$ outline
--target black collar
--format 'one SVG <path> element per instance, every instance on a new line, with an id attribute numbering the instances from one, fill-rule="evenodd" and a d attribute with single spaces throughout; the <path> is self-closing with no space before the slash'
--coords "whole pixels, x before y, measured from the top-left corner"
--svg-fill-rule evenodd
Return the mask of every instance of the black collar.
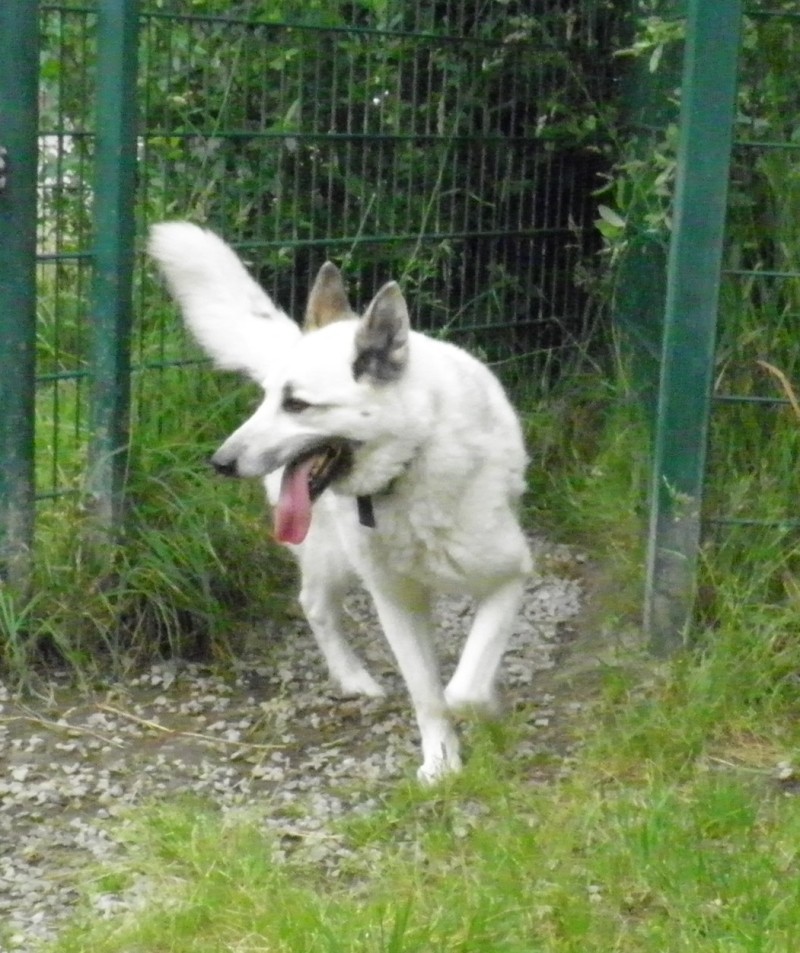
<path id="1" fill-rule="evenodd" d="M 388 483 L 384 488 L 369 495 L 361 495 L 356 497 L 359 524 L 368 528 L 376 528 L 376 523 L 373 504 L 373 497 L 385 497 L 392 493 L 395 489 L 398 483 L 407 472 L 414 458 L 412 456 L 404 465 L 403 470 Z"/>
<path id="2" fill-rule="evenodd" d="M 363 526 L 374 529 L 376 525 L 372 498 L 371 494 L 366 496 L 360 496 L 356 497 L 359 523 Z"/>

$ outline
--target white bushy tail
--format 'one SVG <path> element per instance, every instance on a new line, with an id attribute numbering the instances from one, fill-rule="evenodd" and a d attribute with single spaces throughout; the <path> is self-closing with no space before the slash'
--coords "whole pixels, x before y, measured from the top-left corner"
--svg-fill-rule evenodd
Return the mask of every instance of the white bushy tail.
<path id="1" fill-rule="evenodd" d="M 185 323 L 202 348 L 220 368 L 240 371 L 262 384 L 274 362 L 278 361 L 300 336 L 300 327 L 278 308 L 248 272 L 234 251 L 214 233 L 187 222 L 158 223 L 151 228 L 148 252 L 159 265 L 172 295 L 180 307 Z"/>

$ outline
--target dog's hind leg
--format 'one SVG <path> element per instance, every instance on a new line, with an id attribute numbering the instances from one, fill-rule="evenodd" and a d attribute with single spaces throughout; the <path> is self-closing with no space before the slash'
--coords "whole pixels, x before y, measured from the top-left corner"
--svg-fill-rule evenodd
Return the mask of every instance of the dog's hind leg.
<path id="1" fill-rule="evenodd" d="M 405 587 L 397 592 L 369 586 L 385 634 L 394 654 L 410 695 L 421 735 L 423 762 L 416 775 L 423 782 L 432 783 L 447 774 L 461 769 L 458 739 L 450 721 L 432 641 L 432 616 L 430 595 L 426 592 Z"/>
<path id="2" fill-rule="evenodd" d="M 509 639 L 521 602 L 524 585 L 523 577 L 514 577 L 500 585 L 479 603 L 473 623 L 457 667 L 445 691 L 448 706 L 454 710 L 480 710 L 490 713 L 497 713 L 499 706 L 495 685 L 497 672 Z"/>

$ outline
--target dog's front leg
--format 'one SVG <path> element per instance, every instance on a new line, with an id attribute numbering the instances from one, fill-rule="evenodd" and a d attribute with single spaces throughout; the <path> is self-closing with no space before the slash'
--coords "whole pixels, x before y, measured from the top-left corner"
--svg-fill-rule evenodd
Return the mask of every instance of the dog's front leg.
<path id="1" fill-rule="evenodd" d="M 457 667 L 445 691 L 448 706 L 453 710 L 479 710 L 494 714 L 500 709 L 495 686 L 497 672 L 513 628 L 514 621 L 518 613 L 524 590 L 524 581 L 522 577 L 513 577 L 500 585 L 478 604 L 474 620 Z"/>
<path id="2" fill-rule="evenodd" d="M 381 624 L 409 691 L 421 735 L 423 762 L 416 775 L 423 782 L 432 783 L 448 773 L 458 771 L 461 766 L 458 739 L 449 718 L 437 662 L 432 646 L 432 618 L 430 593 L 416 586 L 400 584 L 390 587 L 370 587 Z"/>
<path id="3" fill-rule="evenodd" d="M 367 670 L 347 641 L 343 631 L 345 626 L 342 605 L 347 594 L 347 586 L 338 587 L 325 584 L 317 588 L 305 578 L 299 599 L 316 641 L 325 659 L 331 679 L 345 695 L 360 695 L 376 698 L 382 697 L 386 692 Z"/>
<path id="4" fill-rule="evenodd" d="M 369 672 L 348 643 L 345 630 L 344 600 L 352 584 L 357 578 L 343 549 L 330 510 L 326 508 L 324 500 L 320 500 L 306 540 L 302 545 L 292 548 L 301 568 L 301 586 L 299 600 L 317 643 L 325 659 L 331 679 L 345 694 L 381 698 L 385 691 Z M 274 484 L 274 476 L 267 478 L 268 491 L 272 499 L 277 499 L 278 491 Z"/>
<path id="5" fill-rule="evenodd" d="M 342 561 L 321 565 L 317 553 L 307 547 L 301 554 L 302 583 L 299 600 L 317 643 L 325 659 L 332 680 L 345 695 L 359 695 L 378 698 L 385 694 L 383 689 L 367 670 L 346 640 L 343 605 L 351 580 L 350 574 L 342 570 Z"/>

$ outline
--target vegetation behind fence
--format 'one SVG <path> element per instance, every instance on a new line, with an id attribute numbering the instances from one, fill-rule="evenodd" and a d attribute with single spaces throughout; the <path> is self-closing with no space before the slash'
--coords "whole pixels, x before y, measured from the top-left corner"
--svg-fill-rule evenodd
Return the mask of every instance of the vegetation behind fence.
<path id="1" fill-rule="evenodd" d="M 326 256 L 343 263 L 356 301 L 368 296 L 376 284 L 393 275 L 408 289 L 416 326 L 472 343 L 497 359 L 541 353 L 550 357 L 573 344 L 590 317 L 587 253 L 595 247 L 591 194 L 602 166 L 607 124 L 598 119 L 598 104 L 609 102 L 617 18 L 609 4 L 587 3 L 571 14 L 550 3 L 537 8 L 452 0 L 446 4 L 311 5 L 302 12 L 275 4 L 194 4 L 191 15 L 146 3 L 139 18 L 139 42 L 136 218 L 140 239 L 150 221 L 177 217 L 208 223 L 240 248 L 270 292 L 293 314 L 301 308 L 309 277 Z M 43 3 L 42 148 L 40 219 L 41 276 L 40 403 L 47 401 L 51 438 L 38 471 L 38 494 L 47 496 L 73 489 L 83 470 L 71 451 L 84 440 L 90 416 L 85 404 L 89 354 L 88 267 L 92 253 L 93 165 L 98 131 L 114 118 L 95 113 L 98 14 L 93 7 Z M 151 419 L 162 373 L 187 357 L 181 337 L 143 270 L 137 276 L 135 336 L 132 353 L 137 395 Z"/>
<path id="2" fill-rule="evenodd" d="M 119 616 L 143 624 L 140 608 L 115 612 L 110 591 L 156 549 L 152 532 L 176 542 L 172 520 L 183 521 L 189 494 L 204 513 L 200 551 L 174 554 L 169 572 L 154 564 L 134 585 L 136 606 L 162 586 L 156 629 L 171 632 L 182 614 L 208 630 L 218 582 L 231 594 L 248 575 L 219 540 L 218 525 L 233 526 L 243 490 L 218 487 L 199 505 L 201 460 L 253 400 L 252 392 L 206 369 L 140 252 L 149 222 L 179 216 L 206 223 L 235 243 L 269 291 L 295 315 L 301 309 L 309 276 L 327 256 L 342 264 L 358 304 L 390 275 L 404 282 L 417 326 L 475 348 L 506 372 L 524 368 L 526 380 L 552 380 L 581 345 L 613 280 L 618 314 L 648 355 L 635 390 L 655 398 L 676 160 L 676 96 L 684 24 L 671 2 L 641 20 L 635 43 L 625 36 L 624 3 L 610 0 L 524 5 L 469 1 L 325 5 L 193 4 L 191 13 L 166 3 L 41 3 L 10 0 L 2 8 L 5 43 L 0 79 L 16 96 L 0 98 L 3 141 L 11 146 L 0 203 L 6 239 L 1 266 L 3 370 L 2 560 L 7 577 L 25 576 L 36 513 L 36 612 L 44 615 L 54 577 L 106 578 L 102 632 Z M 717 539 L 739 538 L 751 527 L 793 532 L 797 480 L 793 326 L 797 278 L 794 202 L 796 150 L 790 65 L 797 41 L 797 3 L 787 0 L 771 10 L 747 9 L 743 21 L 733 163 L 708 468 L 691 464 L 704 483 L 703 529 Z M 96 563 L 97 524 L 125 531 L 124 547 Z M 620 100 L 617 77 L 623 70 L 635 80 Z M 656 477 L 670 507 L 675 486 Z M 31 269 L 36 224 L 38 275 Z M 644 119 L 633 130 L 618 117 Z M 5 628 L 25 628 L 16 615 Z"/>
<path id="3" fill-rule="evenodd" d="M 36 587 L 45 603 L 55 569 L 91 573 L 99 528 L 128 534 L 112 560 L 142 562 L 136 535 L 169 523 L 181 473 L 197 472 L 206 453 L 251 402 L 253 393 L 210 373 L 188 341 L 141 251 L 149 222 L 182 217 L 210 225 L 238 248 L 270 293 L 292 314 L 301 311 L 310 276 L 326 257 L 341 263 L 357 305 L 390 276 L 403 282 L 417 327 L 464 343 L 507 370 L 549 377 L 578 349 L 598 310 L 593 193 L 609 160 L 622 4 L 606 1 L 520 4 L 467 0 L 309 4 L 242 2 L 178 4 L 148 2 L 40 3 L 5 3 L 4 43 L 12 49 L 16 23 L 39 26 L 38 169 L 14 156 L 13 183 L 36 183 L 38 247 L 34 465 L 24 511 L 32 517 L 34 494 L 38 527 L 34 569 L 51 581 Z M 148 582 L 182 594 L 177 609 L 203 621 L 213 600 L 198 558 L 183 555 L 178 580 Z M 31 519 L 11 548 L 27 554 Z M 20 429 L 6 435 L 32 452 L 32 440 Z M 221 561 L 220 546 L 209 539 L 206 557 Z M 114 566 L 112 588 L 128 572 Z M 144 580 L 134 586 L 144 602 Z"/>

